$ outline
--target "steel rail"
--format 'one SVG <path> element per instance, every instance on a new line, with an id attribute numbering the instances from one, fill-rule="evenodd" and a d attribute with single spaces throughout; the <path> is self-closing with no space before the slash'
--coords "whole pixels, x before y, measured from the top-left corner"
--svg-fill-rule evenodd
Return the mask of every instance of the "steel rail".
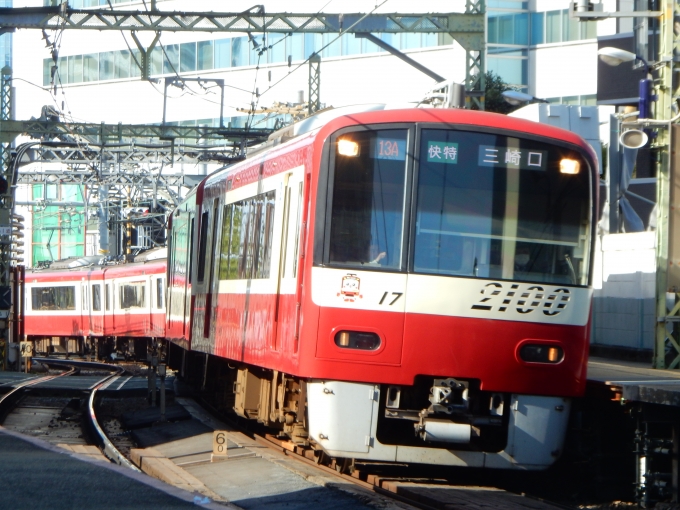
<path id="1" fill-rule="evenodd" d="M 4 419 L 4 418 L 8 412 L 15 404 L 28 387 L 60 377 L 71 375 L 77 370 L 73 366 L 70 370 L 61 374 L 46 376 L 28 380 L 20 383 L 8 392 L 0 397 L 0 418 Z"/>
<path id="2" fill-rule="evenodd" d="M 340 472 L 333 468 L 320 463 L 285 447 L 277 440 L 268 436 L 262 436 L 257 433 L 253 435 L 255 441 L 273 450 L 278 451 L 287 457 L 307 464 L 347 482 L 380 495 L 412 506 L 424 510 L 439 510 L 436 508 L 427 504 L 404 496 L 383 488 L 378 484 L 365 481 L 348 474 Z M 392 481 L 397 481 L 400 477 L 393 476 L 387 477 Z M 405 476 L 402 481 L 412 481 L 413 479 Z M 376 479 L 380 480 L 381 476 Z"/>
<path id="3" fill-rule="evenodd" d="M 94 409 L 94 403 L 97 391 L 109 382 L 113 378 L 123 373 L 124 369 L 100 363 L 83 361 L 61 360 L 56 360 L 48 358 L 32 358 L 37 362 L 48 364 L 63 365 L 69 365 L 81 368 L 113 370 L 112 374 L 101 381 L 91 390 L 88 402 L 88 418 L 90 427 L 95 433 L 97 441 L 102 448 L 104 455 L 116 464 L 126 467 L 138 472 L 142 472 L 135 466 L 115 447 L 99 424 Z"/>

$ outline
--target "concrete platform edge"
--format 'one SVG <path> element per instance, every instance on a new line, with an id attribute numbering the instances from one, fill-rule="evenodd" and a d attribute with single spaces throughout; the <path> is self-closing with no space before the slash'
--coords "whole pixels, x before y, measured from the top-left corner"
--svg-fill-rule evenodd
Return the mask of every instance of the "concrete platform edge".
<path id="1" fill-rule="evenodd" d="M 146 474 L 173 486 L 200 493 L 217 502 L 222 502 L 227 503 L 226 500 L 211 490 L 200 480 L 187 471 L 174 463 L 152 447 L 143 449 L 132 449 L 130 455 L 131 461 Z"/>
<path id="2" fill-rule="evenodd" d="M 198 507 L 213 510 L 222 510 L 229 508 L 236 510 L 241 510 L 239 507 L 230 503 L 216 502 L 212 501 L 204 504 L 196 504 L 195 497 L 204 495 L 194 492 L 190 492 L 167 484 L 144 473 L 139 473 L 127 468 L 125 468 L 111 462 L 107 463 L 87 458 L 56 446 L 46 441 L 12 431 L 0 426 L 0 434 L 8 435 L 27 442 L 35 446 L 58 454 L 69 455 L 83 462 L 89 463 L 115 472 L 182 500 L 190 503 L 194 503 Z"/>

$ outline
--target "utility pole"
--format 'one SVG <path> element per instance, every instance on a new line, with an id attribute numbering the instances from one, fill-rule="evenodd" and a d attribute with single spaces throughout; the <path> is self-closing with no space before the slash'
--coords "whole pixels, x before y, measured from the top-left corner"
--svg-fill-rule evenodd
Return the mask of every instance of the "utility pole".
<path id="1" fill-rule="evenodd" d="M 0 370 L 6 369 L 10 340 L 16 343 L 17 339 L 10 339 L 10 312 L 12 305 L 12 284 L 11 280 L 12 266 L 12 244 L 13 240 L 12 217 L 14 188 L 12 187 L 11 162 L 11 145 L 12 139 L 3 137 L 0 140 L 0 356 L 1 360 Z M 10 66 L 4 66 L 0 72 L 0 121 L 10 121 L 12 117 L 12 72 Z"/>
<path id="2" fill-rule="evenodd" d="M 657 149 L 657 216 L 656 239 L 656 307 L 655 344 L 653 366 L 660 369 L 669 368 L 680 368 L 680 345 L 678 341 L 680 326 L 680 243 L 680 215 L 677 207 L 680 203 L 680 197 L 674 188 L 679 185 L 680 161 L 673 154 L 676 150 L 675 145 L 680 139 L 679 127 L 669 121 L 674 117 L 673 109 L 678 93 L 673 81 L 674 67 L 674 49 L 679 40 L 674 31 L 674 20 L 680 13 L 680 9 L 676 0 L 662 0 L 660 7 L 663 13 L 660 19 L 660 53 L 658 57 L 658 79 L 655 85 L 657 90 L 658 100 L 654 119 L 667 122 L 659 126 L 653 147 Z"/>

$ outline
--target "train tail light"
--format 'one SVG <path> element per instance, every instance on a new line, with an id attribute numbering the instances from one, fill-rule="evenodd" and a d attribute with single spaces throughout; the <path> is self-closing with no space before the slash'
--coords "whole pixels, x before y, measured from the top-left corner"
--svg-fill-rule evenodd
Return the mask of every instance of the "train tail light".
<path id="1" fill-rule="evenodd" d="M 339 139 L 337 143 L 337 150 L 339 155 L 351 157 L 355 157 L 359 155 L 359 144 L 355 141 L 347 139 Z"/>
<path id="2" fill-rule="evenodd" d="M 365 350 L 373 351 L 379 348 L 381 344 L 381 338 L 376 334 L 367 332 L 345 331 L 340 331 L 335 336 L 335 344 L 342 348 Z"/>
<path id="3" fill-rule="evenodd" d="M 561 362 L 564 357 L 564 352 L 562 348 L 558 346 L 541 344 L 524 344 L 519 351 L 519 356 L 523 361 L 531 363 L 540 363 L 555 364 Z"/>

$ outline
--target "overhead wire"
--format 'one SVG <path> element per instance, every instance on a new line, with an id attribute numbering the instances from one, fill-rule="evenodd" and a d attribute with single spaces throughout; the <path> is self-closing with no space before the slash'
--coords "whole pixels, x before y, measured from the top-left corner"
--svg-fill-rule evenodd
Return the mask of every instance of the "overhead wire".
<path id="1" fill-rule="evenodd" d="M 380 4 L 376 4 L 375 8 L 365 14 L 351 25 L 345 29 L 340 31 L 335 38 L 314 52 L 301 63 L 299 64 L 291 71 L 286 75 L 267 88 L 264 92 L 265 93 L 272 89 L 296 71 L 301 67 L 308 63 L 312 55 L 318 54 L 338 40 L 344 35 L 367 17 L 375 12 L 379 8 L 390 0 L 383 0 Z"/>

